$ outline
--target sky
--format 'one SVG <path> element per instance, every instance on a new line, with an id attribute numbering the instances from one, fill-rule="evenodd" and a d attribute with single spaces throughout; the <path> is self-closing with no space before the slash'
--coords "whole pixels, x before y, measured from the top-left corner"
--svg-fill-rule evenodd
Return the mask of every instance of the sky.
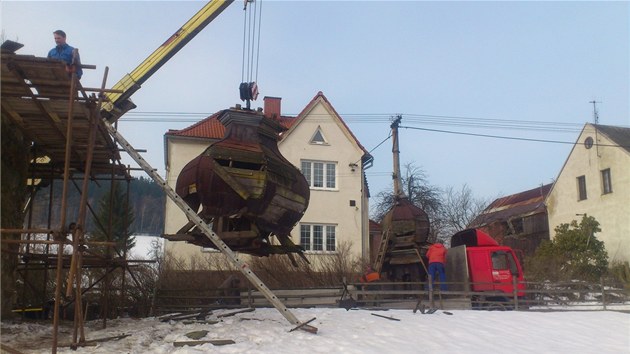
<path id="1" fill-rule="evenodd" d="M 155 318 L 133 319 L 126 318 L 108 321 L 108 328 L 102 329 L 102 320 L 86 322 L 85 337 L 89 340 L 129 334 L 127 338 L 102 342 L 95 346 L 82 347 L 75 351 L 69 348 L 59 348 L 58 353 L 147 353 L 158 354 L 175 353 L 179 354 L 218 353 L 358 353 L 491 353 L 498 352 L 521 353 L 627 353 L 630 346 L 630 314 L 614 311 L 567 311 L 553 312 L 452 310 L 448 314 L 440 310 L 431 315 L 407 310 L 373 311 L 364 309 L 347 311 L 339 308 L 291 309 L 292 313 L 302 322 L 315 318 L 311 324 L 319 329 L 317 335 L 302 331 L 289 332 L 294 327 L 274 308 L 263 308 L 229 317 L 220 318 L 216 316 L 235 310 L 217 310 L 205 319 L 219 321 L 215 324 L 198 323 L 184 324 L 180 321 L 162 322 Z M 2 322 L 2 343 L 27 354 L 49 351 L 51 347 L 51 326 L 47 324 L 28 323 L 14 324 Z M 231 339 L 236 343 L 223 346 L 210 345 L 175 347 L 173 342 L 192 341 L 186 334 L 205 330 L 207 334 L 199 340 Z M 68 343 L 71 339 L 72 328 L 60 328 L 59 343 Z M 391 320 L 378 316 L 387 316 L 398 320 Z"/>
<path id="2" fill-rule="evenodd" d="M 264 96 L 282 97 L 282 114 L 297 115 L 321 90 L 361 143 L 374 157 L 374 165 L 366 172 L 372 196 L 391 189 L 392 154 L 389 136 L 392 117 L 401 113 L 400 146 L 402 165 L 411 163 L 424 170 L 429 184 L 442 188 L 468 186 L 475 196 L 488 200 L 549 184 L 557 177 L 584 123 L 594 121 L 592 100 L 596 102 L 600 124 L 630 126 L 630 2 L 527 2 L 329 1 L 264 1 L 258 4 L 261 17 L 260 43 L 256 76 L 261 96 L 251 106 L 260 107 Z M 84 71 L 83 87 L 101 87 L 105 67 L 109 68 L 107 87 L 113 86 L 123 75 L 131 71 L 202 7 L 205 2 L 134 1 L 66 2 L 0 1 L 2 36 L 25 44 L 18 54 L 44 56 L 54 45 L 52 31 L 62 28 L 68 35 L 68 43 L 80 50 L 82 62 L 98 68 Z M 145 159 L 164 176 L 164 133 L 171 129 L 181 129 L 217 111 L 239 104 L 238 86 L 242 80 L 243 34 L 244 14 L 241 1 L 234 2 L 145 84 L 132 98 L 138 107 L 120 120 L 118 129 L 136 149 L 146 149 Z M 127 156 L 123 162 L 136 166 Z"/>

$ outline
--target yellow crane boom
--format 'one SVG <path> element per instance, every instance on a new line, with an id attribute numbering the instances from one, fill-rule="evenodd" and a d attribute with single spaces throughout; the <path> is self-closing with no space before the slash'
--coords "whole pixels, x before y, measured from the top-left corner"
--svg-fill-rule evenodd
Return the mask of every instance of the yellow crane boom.
<path id="1" fill-rule="evenodd" d="M 136 107 L 129 98 L 141 87 L 141 85 L 202 30 L 235 0 L 211 0 L 187 22 L 159 47 L 137 67 L 130 73 L 126 75 L 112 87 L 112 92 L 106 93 L 106 101 L 100 114 L 111 122 L 115 121 L 128 111 Z"/>

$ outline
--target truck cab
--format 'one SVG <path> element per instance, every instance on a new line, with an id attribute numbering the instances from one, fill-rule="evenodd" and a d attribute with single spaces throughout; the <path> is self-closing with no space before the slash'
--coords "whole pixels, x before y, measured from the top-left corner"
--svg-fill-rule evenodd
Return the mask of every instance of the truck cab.
<path id="1" fill-rule="evenodd" d="M 504 246 L 470 247 L 462 246 L 466 248 L 469 276 L 471 283 L 471 290 L 476 291 L 492 291 L 513 294 L 514 277 L 516 277 L 519 290 L 524 289 L 524 279 L 521 267 L 512 249 Z M 518 296 L 523 296 L 525 293 L 519 292 Z"/>
<path id="2" fill-rule="evenodd" d="M 457 233 L 451 239 L 451 247 L 447 252 L 446 269 L 447 281 L 455 283 L 448 290 L 461 291 L 486 292 L 488 300 L 496 300 L 507 299 L 513 296 L 515 279 L 519 297 L 524 296 L 525 285 L 522 267 L 513 249 L 507 246 L 501 246 L 487 234 L 477 229 L 468 229 Z"/>

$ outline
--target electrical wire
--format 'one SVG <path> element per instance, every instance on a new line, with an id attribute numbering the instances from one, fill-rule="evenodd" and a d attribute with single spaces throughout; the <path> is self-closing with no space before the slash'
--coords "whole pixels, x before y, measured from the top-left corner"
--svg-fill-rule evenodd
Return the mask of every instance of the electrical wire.
<path id="1" fill-rule="evenodd" d="M 433 129 L 425 126 L 447 126 L 451 128 L 463 128 L 529 131 L 563 133 L 576 133 L 582 130 L 584 124 L 562 122 L 503 119 L 496 119 L 477 117 L 417 114 L 403 114 L 406 123 L 414 123 L 421 126 L 400 126 L 400 128 L 440 133 L 472 136 L 488 138 L 525 141 L 541 143 L 568 144 L 575 144 L 575 141 L 567 141 L 518 137 L 504 135 L 476 133 L 442 129 Z M 204 112 L 130 112 L 121 118 L 121 121 L 154 122 L 177 122 L 181 123 L 196 122 L 213 114 Z M 344 117 L 344 122 L 359 124 L 377 124 L 390 123 L 392 114 L 380 113 L 348 113 L 339 115 Z M 319 118 L 317 114 L 310 114 L 310 119 L 315 122 L 319 121 L 323 122 L 329 119 L 329 114 L 321 114 Z M 378 148 L 391 137 L 391 134 L 368 152 L 371 153 Z M 598 146 L 624 147 L 626 146 L 600 144 Z"/>
<path id="2" fill-rule="evenodd" d="M 445 133 L 471 136 L 491 138 L 500 139 L 511 140 L 515 140 L 535 142 L 551 143 L 560 144 L 570 144 L 572 145 L 577 144 L 573 141 L 563 141 L 542 139 L 526 138 L 505 136 L 471 133 L 432 129 L 415 127 L 401 126 L 399 128 L 428 131 L 433 132 Z M 594 146 L 613 147 L 627 147 L 613 144 L 593 144 Z"/>

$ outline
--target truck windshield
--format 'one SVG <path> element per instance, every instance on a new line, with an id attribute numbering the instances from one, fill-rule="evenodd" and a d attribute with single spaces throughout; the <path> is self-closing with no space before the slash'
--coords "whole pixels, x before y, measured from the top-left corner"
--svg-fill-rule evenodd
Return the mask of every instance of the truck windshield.
<path id="1" fill-rule="evenodd" d="M 492 253 L 491 258 L 492 262 L 492 266 L 494 270 L 509 270 L 513 273 L 517 271 L 516 263 L 515 263 L 513 255 L 511 253 L 504 251 L 496 251 Z"/>

